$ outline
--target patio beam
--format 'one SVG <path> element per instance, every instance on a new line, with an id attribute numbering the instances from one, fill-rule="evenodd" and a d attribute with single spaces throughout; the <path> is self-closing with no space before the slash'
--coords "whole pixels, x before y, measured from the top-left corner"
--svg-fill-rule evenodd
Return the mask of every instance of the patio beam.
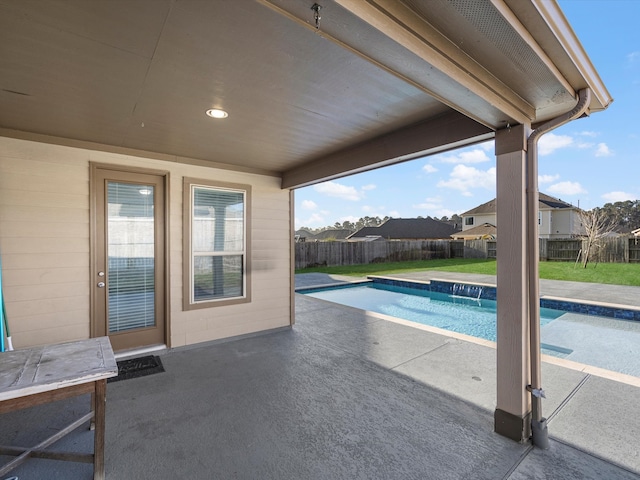
<path id="1" fill-rule="evenodd" d="M 488 140 L 494 137 L 494 131 L 455 111 L 451 111 L 433 119 L 415 124 L 318 158 L 283 173 L 282 180 L 282 188 L 298 188 L 348 175 L 362 172 L 436 153 Z"/>

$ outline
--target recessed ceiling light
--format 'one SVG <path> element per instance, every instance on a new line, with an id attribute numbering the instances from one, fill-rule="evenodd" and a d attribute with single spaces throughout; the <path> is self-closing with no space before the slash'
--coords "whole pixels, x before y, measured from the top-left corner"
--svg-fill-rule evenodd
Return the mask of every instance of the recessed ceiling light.
<path id="1" fill-rule="evenodd" d="M 219 109 L 210 109 L 206 111 L 207 115 L 213 118 L 226 118 L 228 117 L 228 113 L 226 111 Z"/>

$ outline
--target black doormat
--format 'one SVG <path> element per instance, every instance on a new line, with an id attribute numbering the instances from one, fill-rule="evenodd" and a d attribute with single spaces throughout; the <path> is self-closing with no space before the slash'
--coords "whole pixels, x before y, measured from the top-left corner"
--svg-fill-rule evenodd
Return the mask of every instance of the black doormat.
<path id="1" fill-rule="evenodd" d="M 107 383 L 145 376 L 163 372 L 165 372 L 161 361 L 158 356 L 144 356 L 144 357 L 122 360 L 117 362 L 118 370 L 118 376 L 109 378 Z"/>

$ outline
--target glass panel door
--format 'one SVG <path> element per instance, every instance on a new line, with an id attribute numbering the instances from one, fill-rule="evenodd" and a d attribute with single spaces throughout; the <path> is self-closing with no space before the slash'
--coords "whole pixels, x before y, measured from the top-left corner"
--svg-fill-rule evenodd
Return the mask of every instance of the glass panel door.
<path id="1" fill-rule="evenodd" d="M 109 336 L 114 351 L 120 351 L 166 344 L 166 280 L 165 276 L 166 242 L 165 179 L 163 175 L 137 171 L 115 170 L 106 166 L 92 165 L 91 181 L 92 262 L 91 269 L 93 281 L 91 297 L 92 311 L 91 336 Z"/>
<path id="2" fill-rule="evenodd" d="M 111 334 L 135 329 L 155 326 L 155 275 L 154 260 L 155 256 L 154 185 L 143 185 L 109 181 L 107 185 L 107 240 L 108 262 L 108 333 Z"/>

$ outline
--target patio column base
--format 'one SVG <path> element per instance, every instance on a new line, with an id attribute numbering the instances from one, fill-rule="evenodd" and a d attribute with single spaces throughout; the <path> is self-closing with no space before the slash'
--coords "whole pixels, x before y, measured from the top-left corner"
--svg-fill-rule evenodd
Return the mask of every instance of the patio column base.
<path id="1" fill-rule="evenodd" d="M 496 408 L 494 415 L 494 432 L 518 442 L 523 443 L 529 440 L 531 436 L 531 412 L 529 412 L 523 417 L 518 416 L 508 412 Z"/>

